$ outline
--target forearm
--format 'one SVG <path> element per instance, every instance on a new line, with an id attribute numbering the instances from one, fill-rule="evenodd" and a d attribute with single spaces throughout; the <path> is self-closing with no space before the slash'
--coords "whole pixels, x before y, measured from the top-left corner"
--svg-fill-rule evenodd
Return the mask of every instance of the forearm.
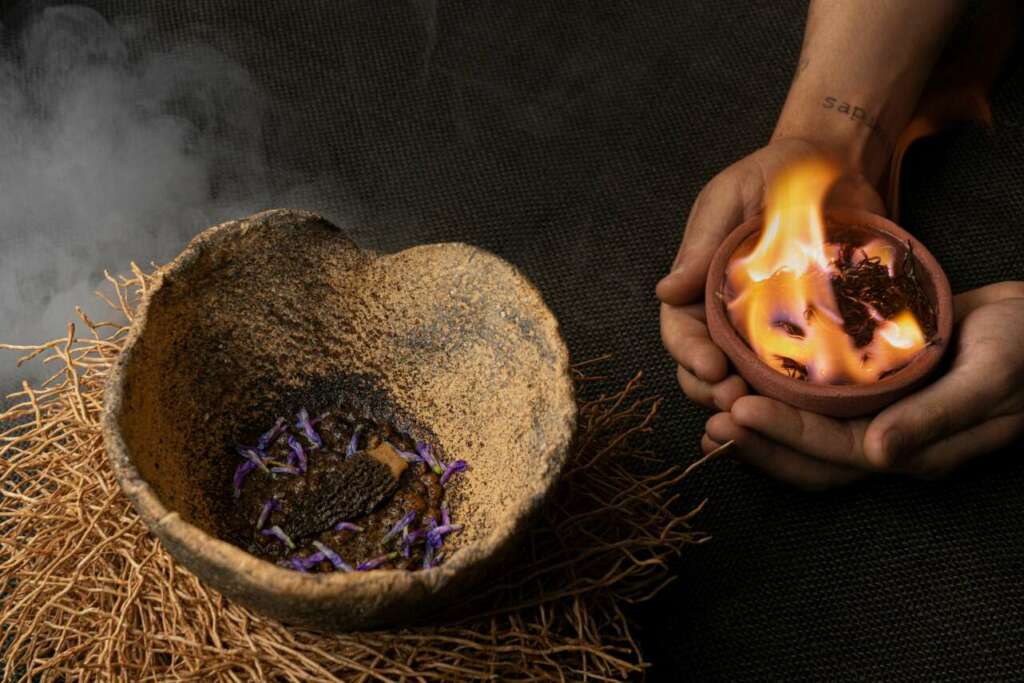
<path id="1" fill-rule="evenodd" d="M 877 183 L 886 167 L 895 139 L 911 117 L 922 89 L 945 40 L 966 3 L 962 0 L 812 0 L 798 69 L 772 138 L 801 138 L 814 141 L 840 158 L 850 171 L 863 174 L 871 183 Z"/>

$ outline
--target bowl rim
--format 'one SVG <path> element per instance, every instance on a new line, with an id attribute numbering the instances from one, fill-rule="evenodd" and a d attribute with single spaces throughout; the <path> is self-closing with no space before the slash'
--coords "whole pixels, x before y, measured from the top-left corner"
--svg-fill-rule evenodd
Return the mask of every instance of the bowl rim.
<path id="1" fill-rule="evenodd" d="M 748 237 L 762 230 L 764 214 L 759 214 L 741 223 L 729 234 L 716 251 L 710 264 L 705 286 L 705 308 L 709 330 L 714 326 L 728 348 L 724 350 L 736 366 L 757 364 L 772 370 L 771 375 L 765 375 L 761 380 L 811 398 L 822 399 L 874 397 L 902 390 L 918 382 L 936 367 L 949 343 L 953 328 L 953 296 L 947 276 L 932 253 L 911 234 L 887 218 L 864 210 L 830 206 L 824 213 L 826 221 L 873 231 L 910 245 L 915 260 L 928 274 L 935 291 L 936 331 L 931 343 L 914 356 L 906 366 L 889 376 L 870 384 L 817 384 L 796 379 L 776 371 L 761 360 L 734 327 L 726 312 L 724 299 L 719 295 L 724 286 L 725 271 L 735 251 Z"/>
<path id="2" fill-rule="evenodd" d="M 122 350 L 110 369 L 105 387 L 101 429 L 108 460 L 117 481 L 141 518 L 175 559 L 216 590 L 251 591 L 271 599 L 285 597 L 305 605 L 321 599 L 342 599 L 346 602 L 379 598 L 382 590 L 401 592 L 420 591 L 437 592 L 455 575 L 492 556 L 517 535 L 555 487 L 568 460 L 579 417 L 569 353 L 558 321 L 537 288 L 516 266 L 486 250 L 465 243 L 453 242 L 414 245 L 394 253 L 382 253 L 358 248 L 343 230 L 311 212 L 288 209 L 273 209 L 209 227 L 194 237 L 179 255 L 155 273 L 151 284 L 142 294 Z M 313 220 L 321 222 L 373 261 L 420 249 L 453 248 L 468 250 L 476 258 L 495 260 L 523 285 L 523 292 L 550 330 L 557 357 L 553 373 L 564 410 L 556 418 L 562 426 L 537 456 L 538 462 L 553 463 L 553 467 L 539 468 L 532 485 L 510 512 L 509 521 L 459 549 L 444 564 L 421 570 L 381 569 L 365 572 L 302 573 L 290 570 L 253 555 L 185 520 L 177 511 L 169 510 L 132 462 L 117 421 L 124 408 L 125 373 L 136 352 L 137 343 L 148 321 L 150 304 L 169 278 L 193 265 L 203 253 L 248 230 L 252 225 L 281 217 L 285 224 Z M 218 581 L 196 572 L 195 563 L 216 571 Z"/>

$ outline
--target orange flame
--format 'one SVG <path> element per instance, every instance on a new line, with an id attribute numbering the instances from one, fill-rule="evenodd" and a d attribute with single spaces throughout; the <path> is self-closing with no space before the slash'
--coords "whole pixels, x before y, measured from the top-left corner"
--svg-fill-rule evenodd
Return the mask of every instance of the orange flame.
<path id="1" fill-rule="evenodd" d="M 858 348 L 843 327 L 832 284 L 841 245 L 827 242 L 823 205 L 826 194 L 839 175 L 836 168 L 823 160 L 807 160 L 786 170 L 771 185 L 766 203 L 765 223 L 758 242 L 749 253 L 733 259 L 726 277 L 732 297 L 728 304 L 730 319 L 760 358 L 779 372 L 804 377 L 811 382 L 822 384 L 861 384 L 877 381 L 885 372 L 905 365 L 926 343 L 925 336 L 913 314 L 906 310 L 889 320 L 870 310 L 878 325 L 869 344 Z M 894 245 L 879 237 L 861 246 L 866 258 L 877 258 L 892 274 L 897 255 Z"/>

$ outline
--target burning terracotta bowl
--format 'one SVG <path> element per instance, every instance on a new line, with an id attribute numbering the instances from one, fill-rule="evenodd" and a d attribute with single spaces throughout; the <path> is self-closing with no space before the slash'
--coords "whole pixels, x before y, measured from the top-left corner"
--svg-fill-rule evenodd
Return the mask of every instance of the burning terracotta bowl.
<path id="1" fill-rule="evenodd" d="M 464 244 L 435 244 L 381 256 L 361 251 L 337 228 L 312 213 L 274 210 L 214 227 L 199 235 L 175 261 L 161 271 L 146 296 L 107 388 L 103 428 L 110 461 L 120 484 L 146 523 L 178 561 L 219 592 L 276 619 L 333 630 L 359 629 L 419 621 L 466 596 L 482 577 L 496 578 L 502 557 L 512 549 L 561 472 L 574 431 L 576 411 L 567 352 L 555 319 L 535 289 L 515 268 L 493 255 Z M 334 406 L 339 398 L 374 418 L 436 445 L 446 459 L 465 459 L 471 466 L 448 495 L 453 517 L 466 525 L 463 533 L 451 537 L 451 553 L 441 566 L 421 571 L 384 570 L 304 575 L 259 559 L 226 541 L 233 502 L 231 478 L 238 461 L 227 448 L 243 434 L 255 433 L 275 417 L 305 405 L 312 411 Z"/>
<path id="2" fill-rule="evenodd" d="M 755 217 L 736 228 L 719 247 L 710 264 L 705 293 L 706 317 L 711 338 L 725 353 L 744 380 L 759 393 L 797 407 L 821 414 L 844 418 L 870 415 L 920 386 L 936 368 L 948 345 L 953 327 L 953 304 L 951 290 L 945 274 L 932 254 L 914 237 L 887 219 L 864 211 L 845 209 L 833 209 L 826 212 L 829 235 L 844 234 L 865 240 L 881 236 L 903 245 L 910 244 L 921 285 L 933 303 L 936 316 L 936 332 L 929 343 L 906 366 L 871 384 L 816 384 L 782 374 L 761 361 L 731 323 L 722 294 L 727 270 L 735 252 L 761 230 L 763 217 Z"/>

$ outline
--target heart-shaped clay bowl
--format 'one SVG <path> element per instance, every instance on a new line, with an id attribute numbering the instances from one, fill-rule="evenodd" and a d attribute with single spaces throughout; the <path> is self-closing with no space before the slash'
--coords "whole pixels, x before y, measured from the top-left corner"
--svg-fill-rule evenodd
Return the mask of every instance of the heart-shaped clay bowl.
<path id="1" fill-rule="evenodd" d="M 840 231 L 863 238 L 882 236 L 904 245 L 909 244 L 915 261 L 920 282 L 935 306 L 937 331 L 930 344 L 915 356 L 907 366 L 875 383 L 862 385 L 829 385 L 809 383 L 778 372 L 761 361 L 732 325 L 722 296 L 727 268 L 735 251 L 749 239 L 755 239 L 762 227 L 763 217 L 757 216 L 743 223 L 727 236 L 716 252 L 709 267 L 705 293 L 705 308 L 709 332 L 713 341 L 724 352 L 740 375 L 756 392 L 796 407 L 832 417 L 849 418 L 870 415 L 920 386 L 937 367 L 948 345 L 952 333 L 954 316 L 952 294 L 947 277 L 935 258 L 917 239 L 891 221 L 869 212 L 836 208 L 825 213 L 829 233 Z"/>
<path id="2" fill-rule="evenodd" d="M 210 228 L 197 237 L 175 261 L 160 271 L 144 299 L 106 390 L 103 433 L 113 471 L 137 511 L 171 554 L 200 579 L 228 597 L 274 618 L 330 630 L 363 629 L 421 621 L 463 597 L 484 577 L 494 577 L 554 485 L 565 462 L 576 424 L 576 407 L 567 351 L 556 321 L 533 286 L 512 266 L 495 256 L 465 244 L 434 244 L 381 256 L 361 251 L 339 229 L 311 213 L 274 210 Z M 228 445 L 304 405 L 313 411 L 334 405 L 339 398 L 368 415 L 436 444 L 446 460 L 465 459 L 470 467 L 448 493 L 452 515 L 466 530 L 445 540 L 448 556 L 441 566 L 423 571 L 384 570 L 303 575 L 255 557 L 223 539 L 230 538 L 231 478 L 238 461 Z"/>

